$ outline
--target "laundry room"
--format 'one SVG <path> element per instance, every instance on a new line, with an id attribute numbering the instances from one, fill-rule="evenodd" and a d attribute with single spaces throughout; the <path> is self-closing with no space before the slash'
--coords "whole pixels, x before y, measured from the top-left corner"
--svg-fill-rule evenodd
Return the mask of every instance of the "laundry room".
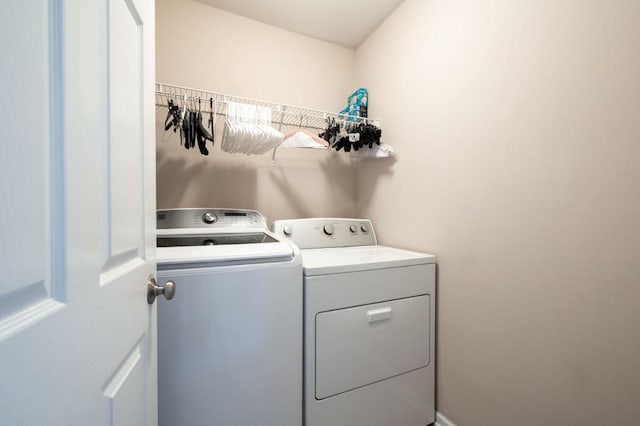
<path id="1" fill-rule="evenodd" d="M 311 217 L 351 217 L 371 219 L 379 240 L 386 244 L 438 255 L 437 338 L 437 411 L 457 425 L 561 424 L 586 425 L 608 419 L 607 424 L 636 424 L 640 419 L 636 402 L 640 395 L 640 341 L 637 336 L 638 269 L 633 259 L 640 255 L 639 213 L 640 101 L 637 2 L 450 2 L 411 0 L 379 3 L 388 16 L 360 39 L 352 38 L 360 12 L 347 3 L 326 3 L 337 23 L 318 37 L 307 36 L 326 15 L 314 15 L 308 3 L 256 4 L 219 1 L 160 1 L 156 3 L 157 82 L 335 112 L 341 109 L 354 89 L 367 88 L 369 96 L 368 115 L 380 121 L 383 142 L 395 150 L 390 158 L 354 160 L 346 151 L 278 148 L 273 164 L 271 152 L 257 157 L 221 152 L 218 141 L 208 156 L 183 149 L 177 136 L 163 131 L 166 108 L 158 112 L 157 155 L 157 200 L 159 208 L 212 206 L 256 209 L 272 220 Z"/>
<path id="2" fill-rule="evenodd" d="M 640 3 L 636 0 L 461 0 L 241 0 L 5 0 L 0 5 L 3 90 L 0 171 L 0 272 L 0 425 L 293 426 L 387 426 L 640 425 L 640 95 Z"/>

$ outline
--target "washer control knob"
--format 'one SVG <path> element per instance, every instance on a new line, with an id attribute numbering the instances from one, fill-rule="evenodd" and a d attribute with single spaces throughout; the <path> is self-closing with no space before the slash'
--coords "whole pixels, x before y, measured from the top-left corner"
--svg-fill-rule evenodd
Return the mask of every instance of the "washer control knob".
<path id="1" fill-rule="evenodd" d="M 334 228 L 332 224 L 325 224 L 323 228 L 324 233 L 329 236 L 333 235 L 334 231 Z"/>
<path id="2" fill-rule="evenodd" d="M 352 234 L 355 234 L 357 231 L 357 226 L 352 224 L 353 225 L 350 225 L 349 229 Z"/>
<path id="3" fill-rule="evenodd" d="M 207 213 L 203 214 L 202 219 L 204 223 L 211 224 L 215 223 L 217 220 L 217 216 L 213 213 L 209 212 L 205 212 Z"/>
<path id="4" fill-rule="evenodd" d="M 284 235 L 288 236 L 292 235 L 292 228 L 290 224 L 285 224 L 283 227 L 283 231 Z"/>
<path id="5" fill-rule="evenodd" d="M 362 224 L 360 227 L 361 231 L 364 233 L 368 233 L 369 229 L 367 225 L 366 224 Z"/>

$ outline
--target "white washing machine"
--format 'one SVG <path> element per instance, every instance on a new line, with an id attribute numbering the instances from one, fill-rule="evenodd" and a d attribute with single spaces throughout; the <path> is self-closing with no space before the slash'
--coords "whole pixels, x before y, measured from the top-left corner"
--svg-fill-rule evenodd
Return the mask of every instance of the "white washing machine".
<path id="1" fill-rule="evenodd" d="M 298 249 L 294 245 L 269 231 L 264 218 L 259 212 L 248 210 L 210 209 L 177 209 L 157 211 L 158 273 L 161 282 L 171 280 L 175 282 L 176 291 L 173 300 L 158 299 L 158 352 L 159 424 L 163 426 L 246 426 L 251 425 L 274 426 L 301 426 L 302 421 L 302 268 Z"/>
<path id="2" fill-rule="evenodd" d="M 304 350 L 304 400 L 305 426 L 424 426 L 435 422 L 434 398 L 435 392 L 435 256 L 378 245 L 370 220 L 317 218 L 313 219 L 281 220 L 274 223 L 274 233 L 288 237 L 301 249 L 304 273 Z"/>

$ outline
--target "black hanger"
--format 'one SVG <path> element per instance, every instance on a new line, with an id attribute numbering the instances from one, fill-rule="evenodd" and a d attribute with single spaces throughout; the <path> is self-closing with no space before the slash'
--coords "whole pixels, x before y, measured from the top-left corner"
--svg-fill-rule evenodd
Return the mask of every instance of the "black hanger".
<path id="1" fill-rule="evenodd" d="M 206 140 L 213 141 L 213 138 L 204 127 L 202 123 L 202 115 L 200 109 L 200 99 L 199 101 L 199 110 L 194 116 L 193 120 L 194 132 L 195 133 L 199 149 L 202 155 L 207 155 L 210 153 L 206 147 Z"/>
<path id="2" fill-rule="evenodd" d="M 184 135 L 184 145 L 185 149 L 191 149 L 191 137 L 192 129 L 191 110 L 187 109 L 184 117 L 182 123 L 182 128 Z"/>
<path id="3" fill-rule="evenodd" d="M 180 125 L 180 108 L 174 103 L 172 99 L 168 99 L 168 111 L 167 116 L 165 120 L 165 131 L 166 131 L 173 127 L 173 131 L 176 132 Z"/>
<path id="4" fill-rule="evenodd" d="M 209 101 L 210 109 L 210 115 L 208 124 L 209 124 L 211 131 L 211 139 L 212 145 L 214 145 L 215 133 L 215 128 L 214 113 L 215 115 L 214 108 L 214 104 L 213 99 L 211 96 Z"/>

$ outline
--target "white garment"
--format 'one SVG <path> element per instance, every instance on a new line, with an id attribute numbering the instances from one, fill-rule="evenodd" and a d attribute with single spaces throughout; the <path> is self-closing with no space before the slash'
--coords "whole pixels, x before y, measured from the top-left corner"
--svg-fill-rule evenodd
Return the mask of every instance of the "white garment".
<path id="1" fill-rule="evenodd" d="M 379 145 L 375 145 L 371 148 L 367 147 L 362 148 L 357 151 L 351 151 L 350 156 L 353 158 L 386 158 L 391 156 L 394 151 L 392 147 L 382 143 Z"/>
<path id="2" fill-rule="evenodd" d="M 328 147 L 328 143 L 323 144 L 315 139 L 310 135 L 302 131 L 298 131 L 284 140 L 280 146 L 284 148 L 318 148 L 325 149 Z"/>
<path id="3" fill-rule="evenodd" d="M 232 102 L 227 102 L 227 115 L 221 148 L 223 151 L 231 153 L 243 153 L 249 155 L 258 155 L 263 154 L 282 143 L 284 135 L 271 126 L 271 110 L 270 108 Z"/>

